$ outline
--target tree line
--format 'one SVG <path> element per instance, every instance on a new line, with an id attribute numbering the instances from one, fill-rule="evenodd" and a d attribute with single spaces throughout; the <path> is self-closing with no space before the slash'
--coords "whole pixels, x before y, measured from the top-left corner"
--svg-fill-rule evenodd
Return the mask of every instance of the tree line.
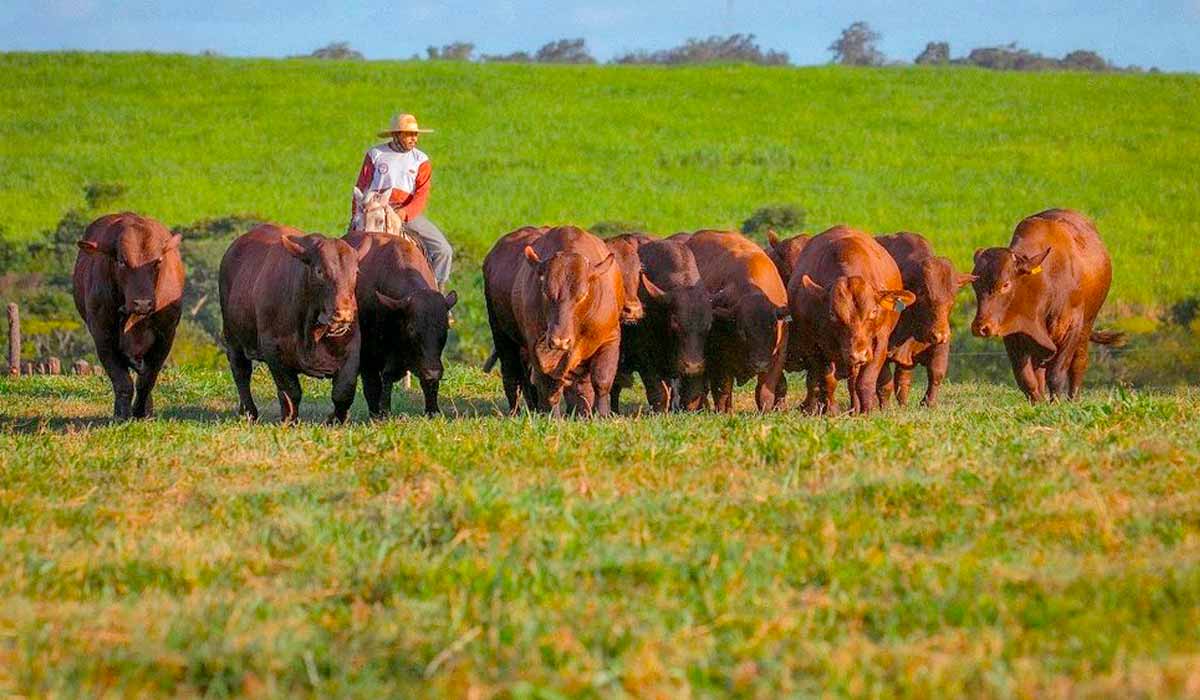
<path id="1" fill-rule="evenodd" d="M 1050 57 L 1021 47 L 1015 42 L 1000 46 L 973 48 L 964 56 L 951 58 L 949 42 L 932 40 L 911 62 L 918 65 L 964 65 L 996 70 L 1038 71 L 1045 70 L 1073 70 L 1103 72 L 1142 72 L 1139 66 L 1119 67 L 1092 50 L 1075 50 L 1060 58 Z M 761 48 L 752 34 L 735 33 L 727 36 L 715 35 L 704 38 L 689 38 L 678 46 L 661 50 L 632 50 L 614 57 L 608 63 L 624 65 L 678 65 L 723 62 L 762 65 L 791 65 L 789 55 L 781 50 Z M 522 50 L 504 54 L 477 53 L 475 43 L 461 41 L 426 48 L 426 56 L 414 55 L 413 60 L 495 63 L 592 64 L 600 63 L 590 52 L 583 37 L 553 40 L 533 51 Z M 858 21 L 845 28 L 827 49 L 832 54 L 831 63 L 850 66 L 904 65 L 907 61 L 890 59 L 877 47 L 883 36 L 866 22 Z M 365 60 L 363 54 L 351 48 L 347 42 L 334 42 L 316 50 L 303 58 L 350 60 Z"/>

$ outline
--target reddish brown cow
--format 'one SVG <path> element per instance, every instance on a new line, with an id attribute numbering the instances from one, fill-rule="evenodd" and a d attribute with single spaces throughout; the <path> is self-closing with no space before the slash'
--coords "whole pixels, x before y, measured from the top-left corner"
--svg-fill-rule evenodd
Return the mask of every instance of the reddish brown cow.
<path id="1" fill-rule="evenodd" d="M 798 234 L 785 239 L 780 239 L 775 231 L 771 228 L 768 232 L 768 245 L 765 251 L 776 267 L 785 286 L 790 279 L 797 259 L 811 238 L 808 234 Z"/>
<path id="2" fill-rule="evenodd" d="M 98 357 L 111 381 L 114 393 L 114 416 L 120 419 L 149 417 L 153 411 L 152 392 L 162 366 L 170 350 L 180 316 L 185 274 L 178 248 L 182 236 L 170 232 L 158 221 L 129 212 L 102 216 L 90 224 L 78 244 L 79 250 L 73 273 L 73 293 L 75 305 L 94 341 Z M 136 390 L 129 374 L 131 368 L 137 375 Z"/>
<path id="3" fill-rule="evenodd" d="M 457 302 L 457 293 L 441 294 L 420 242 L 409 236 L 353 231 L 342 239 L 358 250 L 370 238 L 371 248 L 360 262 L 355 293 L 362 339 L 359 360 L 359 373 L 363 382 L 363 394 L 373 418 L 390 414 L 393 384 L 409 372 L 418 377 L 424 397 L 426 415 L 439 413 L 438 394 L 443 372 L 442 354 L 447 340 L 450 310 Z"/>
<path id="4" fill-rule="evenodd" d="M 531 370 L 531 381 L 535 388 L 540 409 L 558 413 L 564 390 L 571 389 L 571 408 L 586 417 L 594 410 L 602 416 L 611 413 L 610 392 L 618 367 L 620 335 L 620 312 L 624 305 L 624 284 L 612 254 L 600 239 L 577 227 L 565 226 L 552 229 L 524 248 L 525 263 L 517 272 L 512 289 L 512 308 Z"/>
<path id="5" fill-rule="evenodd" d="M 621 323 L 627 325 L 635 324 L 644 317 L 644 307 L 639 297 L 638 289 L 641 276 L 641 264 L 638 251 L 642 244 L 651 240 L 647 235 L 638 233 L 630 233 L 604 239 L 605 244 L 614 256 L 617 265 L 621 272 L 624 285 L 624 305 L 621 312 Z"/>
<path id="6" fill-rule="evenodd" d="M 740 234 L 730 231 L 705 230 L 684 236 L 673 236 L 670 240 L 684 240 L 695 258 L 699 273 L 712 300 L 714 321 L 706 342 L 705 371 L 704 377 L 717 411 L 732 411 L 733 386 L 757 377 L 755 397 L 758 410 L 765 411 L 775 407 L 777 385 L 782 375 L 787 347 L 789 315 L 785 288 L 773 263 L 759 246 Z M 704 386 L 697 381 L 683 381 L 681 397 L 685 406 L 692 409 L 702 407 Z"/>
<path id="7" fill-rule="evenodd" d="M 366 240 L 357 251 L 344 241 L 266 223 L 237 238 L 226 251 L 219 269 L 219 290 L 227 355 L 239 396 L 239 412 L 253 420 L 259 415 L 250 390 L 252 360 L 265 361 L 275 382 L 284 423 L 296 420 L 302 395 L 298 374 L 333 379 L 331 421 L 343 422 L 354 397 L 360 340 L 355 293 L 359 259 L 370 251 L 372 245 Z"/>
<path id="8" fill-rule="evenodd" d="M 957 292 L 964 286 L 974 281 L 974 275 L 957 274 L 948 258 L 936 256 L 927 240 L 917 233 L 901 232 L 892 235 L 876 237 L 876 241 L 886 249 L 900 269 L 904 287 L 916 294 L 916 301 L 902 310 L 898 324 L 891 334 L 888 346 L 888 360 L 879 377 L 878 394 L 881 405 L 886 405 L 893 391 L 900 406 L 906 405 L 915 365 L 924 365 L 928 378 L 927 389 L 921 404 L 927 406 L 935 406 L 939 388 L 948 371 L 950 328 L 950 316 Z M 891 365 L 895 365 L 894 378 L 889 370 Z"/>
<path id="9" fill-rule="evenodd" d="M 645 315 L 641 322 L 622 328 L 620 374 L 613 390 L 613 410 L 618 411 L 620 389 L 630 384 L 633 371 L 640 374 L 650 407 L 656 411 L 666 411 L 673 402 L 674 387 L 685 377 L 703 377 L 705 344 L 712 324 L 712 302 L 701 278 L 693 255 L 686 245 L 676 240 L 647 240 L 638 249 L 642 272 L 639 290 Z"/>
<path id="10" fill-rule="evenodd" d="M 483 261 L 483 276 L 485 300 L 494 347 L 493 353 L 484 366 L 484 372 L 490 371 L 496 360 L 500 362 L 504 389 L 510 412 L 516 413 L 522 395 L 530 411 L 538 408 L 536 391 L 530 380 L 530 368 L 528 360 L 524 355 L 524 344 L 512 306 L 512 293 L 517 273 L 525 264 L 524 249 L 544 235 L 551 228 L 527 226 L 511 231 L 498 240 Z"/>
<path id="11" fill-rule="evenodd" d="M 848 379 L 853 411 L 865 413 L 875 409 L 877 380 L 887 357 L 888 338 L 900 318 L 896 303 L 912 304 L 915 299 L 913 292 L 904 289 L 898 267 L 886 250 L 869 235 L 844 226 L 836 226 L 813 238 L 798 258 L 788 289 L 795 337 L 792 350 L 805 366 L 808 386 L 805 409 L 812 412 L 836 413 L 835 392 L 838 378 Z"/>
<path id="12" fill-rule="evenodd" d="M 1111 260 L 1092 222 L 1078 212 L 1052 208 L 1024 219 L 1016 228 L 1009 246 L 976 250 L 975 259 L 977 311 L 971 330 L 979 337 L 1002 336 L 1017 383 L 1031 402 L 1063 396 L 1077 398 L 1089 359 L 1088 341 L 1110 345 L 1123 340 L 1123 334 L 1093 331 L 1095 320 L 1108 292 L 1112 275 Z"/>

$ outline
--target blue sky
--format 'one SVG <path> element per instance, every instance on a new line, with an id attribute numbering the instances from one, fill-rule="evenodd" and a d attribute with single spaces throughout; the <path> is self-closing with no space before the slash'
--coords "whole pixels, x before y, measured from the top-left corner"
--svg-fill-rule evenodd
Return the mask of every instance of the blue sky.
<path id="1" fill-rule="evenodd" d="M 952 56 L 963 55 L 971 48 L 1017 41 L 1023 46 L 1056 57 L 1078 48 L 1093 49 L 1120 65 L 1156 66 L 1170 71 L 1200 71 L 1200 0 L 937 0 L 914 3 L 873 0 L 806 2 L 795 0 L 557 0 L 516 0 L 379 2 L 268 0 L 259 3 L 242 0 L 0 0 L 0 50 L 148 50 L 170 52 L 200 52 L 209 49 L 234 56 L 282 56 L 307 52 L 330 41 L 345 40 L 371 58 L 406 58 L 429 47 L 461 40 L 475 43 L 479 52 L 496 53 L 534 49 L 556 38 L 584 37 L 593 55 L 604 61 L 626 50 L 669 48 L 688 38 L 737 32 L 756 34 L 760 46 L 788 51 L 794 64 L 814 64 L 829 61 L 828 44 L 851 22 L 863 19 L 884 35 L 880 47 L 889 58 L 912 59 L 930 39 L 950 41 Z"/>

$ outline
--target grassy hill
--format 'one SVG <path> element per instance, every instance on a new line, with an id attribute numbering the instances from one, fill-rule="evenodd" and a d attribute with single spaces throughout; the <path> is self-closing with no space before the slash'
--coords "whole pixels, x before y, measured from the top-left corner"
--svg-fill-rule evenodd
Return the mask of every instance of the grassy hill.
<path id="1" fill-rule="evenodd" d="M 348 216 L 348 196 L 363 153 L 393 111 L 408 110 L 439 131 L 422 141 L 436 164 L 431 212 L 463 254 L 459 286 L 475 281 L 478 261 L 497 236 L 523 223 L 640 221 L 656 232 L 736 225 L 760 205 L 794 201 L 807 209 L 810 231 L 841 222 L 878 232 L 920 230 L 963 268 L 977 246 L 1004 244 L 1019 218 L 1050 206 L 1076 207 L 1095 218 L 1115 257 L 1114 299 L 1141 306 L 1168 303 L 1200 291 L 1200 277 L 1191 254 L 1200 235 L 1200 80 L 1198 76 L 988 72 L 974 69 L 542 66 L 236 59 L 148 55 L 0 54 L 0 209 L 8 237 L 25 240 L 52 226 L 66 209 L 79 206 L 84 183 L 121 181 L 129 192 L 117 203 L 176 224 L 236 212 L 252 212 L 309 230 L 341 232 Z"/>
<path id="2" fill-rule="evenodd" d="M 1181 697 L 1196 694 L 1200 661 L 1200 486 L 1194 465 L 1200 460 L 1200 395 L 1195 388 L 1164 392 L 1089 391 L 1079 404 L 1029 406 L 1014 389 L 955 383 L 938 410 L 898 410 L 866 418 L 808 419 L 789 413 L 622 418 L 591 422 L 494 416 L 499 381 L 458 367 L 448 376 L 444 405 L 455 418 L 364 423 L 360 404 L 350 425 L 280 427 L 270 382 L 260 375 L 256 390 L 268 423 L 252 427 L 233 419 L 234 393 L 224 372 L 170 369 L 161 381 L 158 421 L 111 425 L 108 383 L 98 376 L 0 380 L 0 695 L 418 697 L 775 697 L 816 695 L 907 697 Z M 318 420 L 328 408 L 328 383 L 312 382 L 303 415 Z M 414 395 L 398 403 L 416 412 Z"/>

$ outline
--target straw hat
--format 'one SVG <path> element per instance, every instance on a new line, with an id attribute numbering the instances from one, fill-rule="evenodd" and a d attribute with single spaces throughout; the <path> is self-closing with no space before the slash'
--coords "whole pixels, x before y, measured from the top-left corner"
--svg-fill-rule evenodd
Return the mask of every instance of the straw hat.
<path id="1" fill-rule="evenodd" d="M 383 137 L 389 137 L 395 133 L 401 132 L 432 133 L 433 129 L 423 129 L 419 128 L 415 115 L 405 113 L 394 115 L 389 130 L 378 132 L 378 136 Z"/>

